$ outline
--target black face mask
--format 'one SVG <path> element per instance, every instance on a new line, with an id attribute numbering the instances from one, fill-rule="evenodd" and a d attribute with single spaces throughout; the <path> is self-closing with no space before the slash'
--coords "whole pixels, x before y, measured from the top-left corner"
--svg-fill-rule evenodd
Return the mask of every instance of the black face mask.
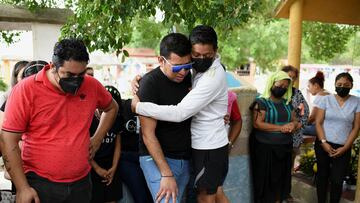
<path id="1" fill-rule="evenodd" d="M 336 91 L 337 93 L 340 97 L 344 97 L 348 96 L 351 89 L 352 88 L 342 87 L 336 87 Z"/>
<path id="2" fill-rule="evenodd" d="M 204 72 L 209 69 L 212 64 L 214 59 L 212 58 L 192 58 L 192 61 L 195 63 L 191 66 L 197 71 L 195 72 Z"/>
<path id="3" fill-rule="evenodd" d="M 285 88 L 274 86 L 275 87 L 271 88 L 271 92 L 272 94 L 275 98 L 279 98 L 283 97 L 287 90 L 287 88 Z"/>
<path id="4" fill-rule="evenodd" d="M 79 89 L 82 83 L 84 78 L 82 77 L 71 77 L 67 78 L 60 78 L 59 83 L 59 84 L 61 88 L 65 93 L 69 93 L 75 95 Z"/>

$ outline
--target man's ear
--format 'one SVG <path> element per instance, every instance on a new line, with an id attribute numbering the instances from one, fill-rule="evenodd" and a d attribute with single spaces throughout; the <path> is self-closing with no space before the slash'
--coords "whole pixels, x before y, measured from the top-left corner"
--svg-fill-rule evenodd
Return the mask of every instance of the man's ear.
<path id="1" fill-rule="evenodd" d="M 158 60 L 159 64 L 163 64 L 164 62 L 164 60 L 162 56 L 158 56 Z"/>

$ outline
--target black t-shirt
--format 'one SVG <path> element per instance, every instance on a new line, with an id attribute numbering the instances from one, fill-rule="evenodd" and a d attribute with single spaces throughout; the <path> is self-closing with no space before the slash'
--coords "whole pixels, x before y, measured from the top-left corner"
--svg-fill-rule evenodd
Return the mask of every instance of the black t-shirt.
<path id="1" fill-rule="evenodd" d="M 131 111 L 131 99 L 127 99 L 129 100 L 122 100 L 121 110 L 120 108 L 119 112 L 122 118 L 121 123 L 121 133 L 120 131 L 121 139 L 121 150 L 123 151 L 127 151 L 138 152 L 139 150 L 139 130 L 140 123 L 137 123 L 138 121 L 136 114 Z"/>
<path id="2" fill-rule="evenodd" d="M 176 105 L 187 95 L 191 87 L 191 77 L 190 72 L 180 84 L 169 80 L 159 67 L 158 67 L 144 76 L 140 81 L 140 87 L 137 94 L 142 102 L 150 102 L 162 105 Z M 166 157 L 177 159 L 186 159 L 190 158 L 191 140 L 191 134 L 190 130 L 191 118 L 182 122 L 176 123 L 175 122 L 157 121 L 157 125 L 155 131 L 156 136 L 159 141 L 163 152 Z M 141 155 L 149 155 L 140 135 L 139 151 Z"/>
<path id="3" fill-rule="evenodd" d="M 109 131 L 103 139 L 99 149 L 96 153 L 94 159 L 95 161 L 100 160 L 107 159 L 113 157 L 114 153 L 116 137 L 119 134 L 120 130 L 120 117 L 118 114 L 113 125 Z M 90 136 L 92 137 L 94 134 L 99 124 L 99 120 L 94 114 L 90 128 Z"/>

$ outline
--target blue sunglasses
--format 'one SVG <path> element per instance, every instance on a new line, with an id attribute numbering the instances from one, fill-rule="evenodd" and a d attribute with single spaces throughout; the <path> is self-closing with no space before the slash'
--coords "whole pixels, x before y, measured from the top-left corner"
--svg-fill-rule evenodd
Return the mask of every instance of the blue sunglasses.
<path id="1" fill-rule="evenodd" d="M 193 62 L 185 64 L 178 65 L 174 65 L 172 64 L 168 61 L 167 60 L 165 57 L 161 57 L 170 65 L 171 65 L 172 69 L 172 72 L 176 73 L 182 70 L 182 69 L 186 70 L 190 70 L 191 69 L 193 64 L 194 64 Z"/>

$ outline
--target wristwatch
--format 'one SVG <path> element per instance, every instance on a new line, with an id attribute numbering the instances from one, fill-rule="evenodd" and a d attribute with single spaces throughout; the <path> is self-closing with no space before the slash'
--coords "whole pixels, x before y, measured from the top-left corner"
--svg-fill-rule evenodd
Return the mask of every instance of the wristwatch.
<path id="1" fill-rule="evenodd" d="M 321 139 L 320 142 L 322 143 L 326 143 L 328 141 L 325 139 Z"/>

